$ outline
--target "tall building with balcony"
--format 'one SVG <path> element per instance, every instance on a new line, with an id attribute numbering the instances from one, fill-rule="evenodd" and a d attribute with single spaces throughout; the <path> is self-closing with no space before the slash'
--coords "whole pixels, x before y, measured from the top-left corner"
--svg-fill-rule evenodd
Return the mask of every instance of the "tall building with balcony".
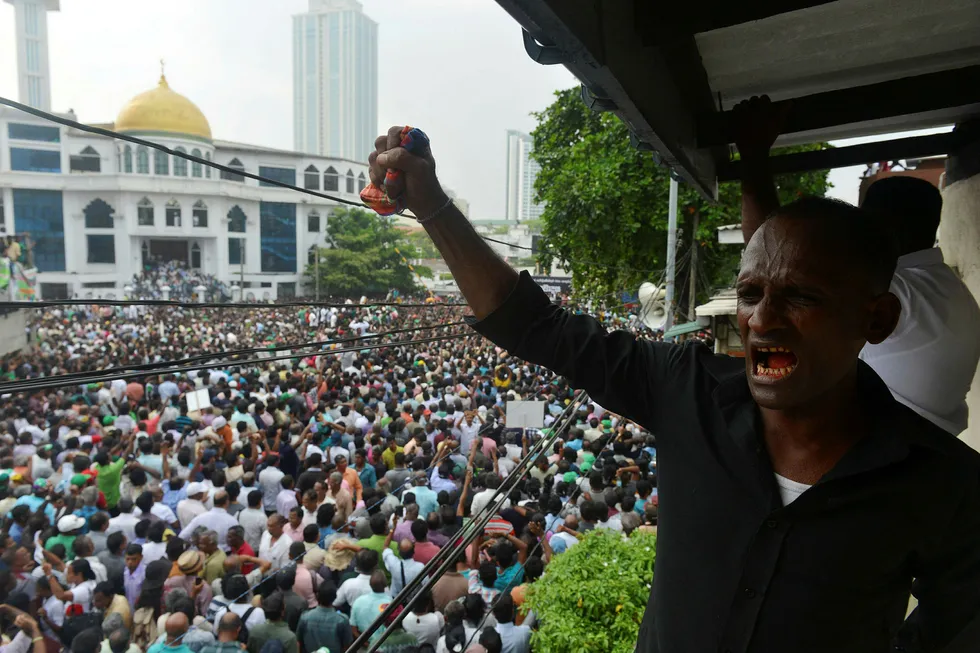
<path id="1" fill-rule="evenodd" d="M 50 76 L 47 41 L 48 37 L 47 12 L 60 10 L 59 0 L 4 0 L 14 7 L 15 38 L 17 51 L 17 76 L 20 102 L 36 108 L 48 111 L 51 105 Z"/>
<path id="2" fill-rule="evenodd" d="M 211 168 L 152 149 L 54 124 L 13 109 L 0 106 L 0 232 L 28 237 L 41 298 L 99 297 L 118 298 L 129 281 L 148 264 L 175 261 L 229 283 L 244 283 L 244 299 L 276 299 L 302 294 L 303 273 L 316 245 L 322 245 L 328 216 L 339 204 Z M 121 110 L 113 123 L 100 125 L 243 171 L 353 200 L 368 181 L 365 162 L 321 156 L 214 139 L 208 119 L 192 101 L 173 90 L 162 74 L 156 87 L 134 97 Z"/>
<path id="3" fill-rule="evenodd" d="M 545 206 L 534 202 L 534 184 L 541 166 L 530 157 L 534 145 L 530 135 L 514 130 L 507 130 L 506 191 L 505 219 L 518 222 L 540 218 Z"/>
<path id="4" fill-rule="evenodd" d="M 309 0 L 309 12 L 293 16 L 294 146 L 296 150 L 327 156 L 366 160 L 378 133 L 378 25 L 364 14 L 360 3 L 355 0 Z"/>

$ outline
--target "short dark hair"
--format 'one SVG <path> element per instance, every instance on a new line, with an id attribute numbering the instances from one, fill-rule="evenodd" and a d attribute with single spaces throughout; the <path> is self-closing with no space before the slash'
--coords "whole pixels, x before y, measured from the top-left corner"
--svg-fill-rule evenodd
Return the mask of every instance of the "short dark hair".
<path id="1" fill-rule="evenodd" d="M 506 624 L 512 622 L 514 617 L 514 603 L 512 598 L 509 593 L 504 593 L 499 596 L 492 609 L 493 614 L 498 623 Z"/>
<path id="2" fill-rule="evenodd" d="M 281 619 L 283 615 L 285 606 L 284 602 L 284 598 L 282 594 L 278 592 L 274 592 L 262 600 L 262 608 L 267 619 L 274 621 Z"/>
<path id="3" fill-rule="evenodd" d="M 105 581 L 97 584 L 94 589 L 94 592 L 101 594 L 107 597 L 114 596 L 115 592 L 112 583 Z"/>
<path id="4" fill-rule="evenodd" d="M 894 231 L 886 228 L 880 215 L 854 206 L 840 200 L 818 197 L 803 197 L 774 211 L 768 219 L 780 218 L 794 220 L 806 220 L 818 228 L 817 233 L 823 237 L 825 247 L 831 247 L 838 252 L 841 259 L 862 270 L 866 276 L 871 291 L 876 294 L 886 292 L 896 269 L 899 247 Z"/>
<path id="5" fill-rule="evenodd" d="M 97 653 L 101 646 L 103 635 L 100 628 L 94 627 L 83 630 L 74 637 L 71 643 L 71 653 Z"/>
<path id="6" fill-rule="evenodd" d="M 904 176 L 893 176 L 880 179 L 874 182 L 866 189 L 862 205 L 862 209 L 879 215 L 886 220 L 890 230 L 894 232 L 899 242 L 902 254 L 934 247 L 937 231 L 939 227 L 943 201 L 941 193 L 932 183 L 920 178 Z"/>
<path id="7" fill-rule="evenodd" d="M 332 583 L 326 582 L 322 582 L 317 590 L 317 600 L 320 606 L 332 606 L 336 599 L 337 593 L 336 587 Z"/>

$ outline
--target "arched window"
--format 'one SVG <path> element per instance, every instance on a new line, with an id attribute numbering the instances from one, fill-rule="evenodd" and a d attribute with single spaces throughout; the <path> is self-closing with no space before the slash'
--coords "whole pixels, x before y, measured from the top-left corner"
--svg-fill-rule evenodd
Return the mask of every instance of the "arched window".
<path id="1" fill-rule="evenodd" d="M 320 232 L 320 215 L 316 210 L 309 212 L 308 217 L 308 232 Z"/>
<path id="2" fill-rule="evenodd" d="M 127 144 L 123 150 L 123 169 L 125 173 L 133 173 L 132 147 Z"/>
<path id="3" fill-rule="evenodd" d="M 358 192 L 362 191 L 366 186 L 366 180 L 365 176 L 363 172 L 358 175 Z"/>
<path id="4" fill-rule="evenodd" d="M 179 204 L 176 200 L 173 199 L 166 203 L 165 212 L 165 225 L 168 227 L 181 227 L 181 208 Z"/>
<path id="5" fill-rule="evenodd" d="M 346 176 L 346 192 L 353 194 L 355 191 L 355 178 L 353 172 L 349 169 Z"/>
<path id="6" fill-rule="evenodd" d="M 246 229 L 246 216 L 242 209 L 236 205 L 231 208 L 227 215 L 228 221 L 228 232 L 245 233 Z"/>
<path id="7" fill-rule="evenodd" d="M 223 180 L 239 182 L 244 182 L 245 180 L 244 176 L 221 170 L 220 177 Z M 243 164 L 237 158 L 233 158 L 227 165 L 229 167 L 235 169 L 244 171 L 245 169 Z"/>
<path id="8" fill-rule="evenodd" d="M 190 265 L 192 269 L 201 269 L 201 246 L 196 242 L 192 244 L 190 252 Z"/>
<path id="9" fill-rule="evenodd" d="M 204 202 L 200 200 L 194 204 L 192 211 L 192 226 L 195 227 L 206 228 L 208 225 L 208 211 Z"/>
<path id="10" fill-rule="evenodd" d="M 136 154 L 136 170 L 138 174 L 149 174 L 149 157 L 148 150 L 145 146 L 141 145 L 137 147 Z"/>
<path id="11" fill-rule="evenodd" d="M 138 226 L 154 226 L 154 205 L 148 198 L 144 197 L 138 202 L 137 206 Z"/>
<path id="12" fill-rule="evenodd" d="M 309 165 L 304 172 L 304 188 L 311 190 L 319 190 L 320 186 L 319 181 L 319 171 L 315 166 Z"/>
<path id="13" fill-rule="evenodd" d="M 113 208 L 103 200 L 96 198 L 86 206 L 83 210 L 85 221 L 85 227 L 92 229 L 111 229 L 115 226 L 112 216 L 114 212 Z"/>
<path id="14" fill-rule="evenodd" d="M 212 170 L 210 166 L 205 166 L 205 170 L 204 170 L 206 178 L 210 179 L 212 175 Z M 205 158 L 207 161 L 211 161 L 211 156 L 209 152 L 205 152 Z"/>
<path id="15" fill-rule="evenodd" d="M 176 176 L 180 176 L 187 177 L 187 160 L 178 156 L 174 156 L 173 174 Z M 186 154 L 185 148 L 179 146 L 175 148 L 175 152 Z"/>
<path id="16" fill-rule="evenodd" d="M 339 191 L 339 176 L 337 170 L 331 166 L 327 168 L 324 174 L 324 191 Z"/>
<path id="17" fill-rule="evenodd" d="M 159 175 L 169 175 L 169 157 L 165 152 L 158 150 L 154 150 L 154 174 Z"/>
<path id="18" fill-rule="evenodd" d="M 201 163 L 192 161 L 191 164 L 191 171 L 192 177 L 201 178 L 203 173 L 202 168 L 203 167 Z M 192 150 L 191 154 L 196 157 L 201 158 L 201 151 L 196 148 Z"/>

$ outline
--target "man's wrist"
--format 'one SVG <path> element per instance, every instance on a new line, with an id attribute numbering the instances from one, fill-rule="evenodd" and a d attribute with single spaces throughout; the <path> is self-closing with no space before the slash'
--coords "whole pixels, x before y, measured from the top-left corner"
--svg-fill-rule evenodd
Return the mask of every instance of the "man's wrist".
<path id="1" fill-rule="evenodd" d="M 446 205 L 450 198 L 440 187 L 437 192 L 432 193 L 431 197 L 426 198 L 418 202 L 413 202 L 411 209 L 416 218 L 420 220 L 429 217 L 441 208 Z"/>

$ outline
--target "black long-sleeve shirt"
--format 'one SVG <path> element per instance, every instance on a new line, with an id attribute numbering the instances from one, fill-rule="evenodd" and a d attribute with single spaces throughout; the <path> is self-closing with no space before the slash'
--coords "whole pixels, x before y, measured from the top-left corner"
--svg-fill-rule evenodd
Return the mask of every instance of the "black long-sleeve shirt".
<path id="1" fill-rule="evenodd" d="M 624 332 L 607 333 L 595 319 L 558 309 L 524 273 L 507 301 L 473 328 L 513 354 L 557 371 L 608 409 L 640 423 L 657 435 L 659 504 L 657 558 L 653 588 L 636 646 L 639 653 L 773 652 L 780 653 L 862 653 L 908 650 L 936 651 L 955 639 L 955 651 L 980 651 L 980 642 L 962 642 L 967 623 L 980 620 L 980 454 L 894 400 L 887 388 L 869 367 L 859 362 L 859 389 L 874 427 L 822 479 L 788 506 L 783 506 L 763 439 L 759 411 L 749 392 L 743 359 L 715 356 L 701 344 L 674 345 L 641 341 Z M 910 589 L 920 602 L 915 614 L 904 621 Z"/>

